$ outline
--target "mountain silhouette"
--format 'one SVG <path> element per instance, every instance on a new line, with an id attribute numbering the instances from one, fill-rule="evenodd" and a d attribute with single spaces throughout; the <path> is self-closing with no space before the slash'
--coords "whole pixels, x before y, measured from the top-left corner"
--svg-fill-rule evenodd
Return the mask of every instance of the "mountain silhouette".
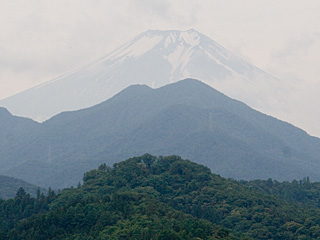
<path id="1" fill-rule="evenodd" d="M 41 124 L 20 118 L 28 124 L 32 123 L 32 130 L 23 133 L 20 138 L 15 132 L 14 138 L 7 138 L 7 145 L 11 147 L 2 153 L 0 174 L 17 177 L 39 186 L 59 188 L 77 184 L 81 179 L 84 172 L 102 163 L 106 163 L 110 165 L 123 159 L 148 153 L 155 155 L 178 155 L 209 167 L 212 171 L 226 177 L 230 177 L 238 179 L 263 179 L 272 178 L 278 180 L 286 180 L 301 179 L 307 176 L 313 181 L 320 180 L 319 172 L 320 140 L 293 126 L 252 109 L 242 102 L 230 98 L 198 80 L 187 79 L 155 89 L 142 85 L 135 85 L 127 88 L 107 101 L 86 109 L 58 114 L 49 120 Z M 14 126 L 9 126 L 6 131 L 9 135 Z M 6 112 L 7 117 L 16 118 Z"/>

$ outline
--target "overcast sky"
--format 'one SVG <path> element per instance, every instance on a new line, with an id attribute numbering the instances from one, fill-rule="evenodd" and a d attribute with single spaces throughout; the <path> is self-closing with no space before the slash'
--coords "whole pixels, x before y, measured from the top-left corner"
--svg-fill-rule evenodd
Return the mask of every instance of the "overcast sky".
<path id="1" fill-rule="evenodd" d="M 320 86 L 320 0 L 209 0 L 97 0 L 0 0 L 0 99 L 41 83 L 48 81 L 104 55 L 141 33 L 149 29 L 170 30 L 168 29 L 186 30 L 192 28 L 206 35 L 219 43 L 232 52 L 238 55 L 267 72 L 287 82 L 288 86 L 293 86 L 311 92 L 309 102 L 314 100 L 319 94 L 320 90 L 314 88 Z M 317 102 L 309 108 L 317 108 Z M 297 96 L 296 100 L 298 105 L 300 100 Z M 296 107 L 304 108 L 305 104 Z"/>

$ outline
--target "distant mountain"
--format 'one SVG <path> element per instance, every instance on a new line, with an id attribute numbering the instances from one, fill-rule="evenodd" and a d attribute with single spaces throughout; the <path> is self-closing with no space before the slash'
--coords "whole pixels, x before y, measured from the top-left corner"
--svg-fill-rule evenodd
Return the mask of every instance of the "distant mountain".
<path id="1" fill-rule="evenodd" d="M 37 132 L 40 126 L 39 123 L 27 118 L 13 116 L 7 109 L 0 107 L 0 157 L 1 171 L 4 172 L 17 164 L 20 164 L 23 160 L 24 156 L 20 155 L 19 154 L 23 147 L 28 148 L 28 139 L 32 134 Z M 10 157 L 10 163 L 2 164 L 5 159 L 9 156 L 12 156 L 13 153 L 15 157 Z"/>
<path id="2" fill-rule="evenodd" d="M 0 174 L 0 199 L 3 199 L 14 198 L 20 187 L 21 187 L 28 193 L 32 196 L 35 197 L 38 189 L 42 192 L 46 189 L 40 188 L 39 188 L 36 186 L 28 183 L 22 180 L 11 177 L 5 176 L 1 176 Z"/>
<path id="3" fill-rule="evenodd" d="M 20 138 L 24 141 L 9 141 L 11 147 L 3 155 L 0 163 L 2 167 L 0 173 L 21 178 L 39 186 L 59 188 L 77 184 L 81 179 L 84 172 L 102 163 L 112 164 L 122 159 L 137 155 L 141 155 L 147 152 L 156 155 L 179 155 L 210 167 L 212 171 L 226 177 L 230 177 L 238 179 L 264 179 L 273 178 L 279 180 L 301 179 L 307 176 L 313 181 L 320 180 L 320 175 L 318 170 L 320 166 L 320 140 L 289 124 L 260 113 L 250 108 L 246 105 L 230 98 L 197 80 L 188 79 L 156 89 L 139 85 L 131 86 L 107 101 L 93 107 L 73 112 L 64 112 L 41 124 L 32 124 L 34 129 Z"/>
<path id="4" fill-rule="evenodd" d="M 95 105 L 108 99 L 130 85 L 143 84 L 156 88 L 187 78 L 193 78 L 198 79 L 233 98 L 240 100 L 253 107 L 269 114 L 275 113 L 284 99 L 284 88 L 279 80 L 267 74 L 261 70 L 231 53 L 214 41 L 194 30 L 182 31 L 161 31 L 151 30 L 141 34 L 115 51 L 90 64 L 71 73 L 0 101 L 0 106 L 7 108 L 14 115 L 23 116 L 42 121 L 64 111 L 77 110 Z"/>

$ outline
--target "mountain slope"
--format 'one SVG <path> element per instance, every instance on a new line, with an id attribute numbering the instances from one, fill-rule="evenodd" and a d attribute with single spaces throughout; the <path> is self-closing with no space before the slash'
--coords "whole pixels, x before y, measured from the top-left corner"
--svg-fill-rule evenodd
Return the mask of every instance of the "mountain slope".
<path id="1" fill-rule="evenodd" d="M 226 177 L 231 177 L 239 179 L 273 178 L 279 180 L 300 179 L 308 175 L 312 181 L 320 180 L 319 170 L 320 142 L 318 138 L 311 137 L 303 131 L 289 124 L 260 113 L 250 108 L 241 102 L 231 99 L 197 80 L 188 79 L 156 89 L 152 89 L 146 86 L 131 86 L 107 101 L 93 107 L 73 112 L 62 113 L 43 123 L 28 136 L 24 144 L 14 146 L 14 151 L 9 152 L 3 157 L 2 164 L 8 167 L 0 173 L 21 178 L 37 185 L 59 188 L 77 184 L 84 172 L 101 163 L 113 164 L 119 159 L 146 153 L 161 155 L 175 154 L 193 160 L 210 167 L 212 171 Z M 19 159 L 19 164 L 12 166 L 12 159 Z"/>
<path id="2" fill-rule="evenodd" d="M 275 112 L 275 108 L 280 107 L 279 103 L 283 102 L 284 89 L 280 81 L 234 55 L 212 40 L 195 30 L 181 31 L 149 31 L 141 34 L 115 51 L 90 64 L 71 73 L 36 87 L 0 101 L 0 106 L 6 107 L 12 114 L 29 117 L 41 121 L 49 118 L 63 111 L 77 110 L 95 105 L 108 99 L 130 85 L 137 84 L 143 84 L 156 88 L 187 78 L 196 78 L 210 85 L 231 97 L 241 100 L 251 106 L 269 114 Z"/>
<path id="3" fill-rule="evenodd" d="M 6 176 L 4 176 L 0 175 L 0 199 L 3 199 L 14 198 L 20 187 L 21 188 L 22 187 L 26 192 L 35 197 L 38 189 L 42 191 L 46 190 L 42 188 L 41 189 L 37 187 L 22 180 Z"/>
<path id="4" fill-rule="evenodd" d="M 0 157 L 1 171 L 5 171 L 14 166 L 22 161 L 24 156 L 19 154 L 23 147 L 28 148 L 27 144 L 29 139 L 32 134 L 37 132 L 41 124 L 30 119 L 19 117 L 13 116 L 9 111 L 4 108 L 0 108 Z M 10 161 L 4 162 L 9 155 L 10 157 Z"/>

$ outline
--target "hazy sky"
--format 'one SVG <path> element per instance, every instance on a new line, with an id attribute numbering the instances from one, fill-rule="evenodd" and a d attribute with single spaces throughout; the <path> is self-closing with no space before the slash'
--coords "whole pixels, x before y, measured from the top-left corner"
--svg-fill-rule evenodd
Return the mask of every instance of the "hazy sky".
<path id="1" fill-rule="evenodd" d="M 205 0 L 99 0 L 0 0 L 0 99 L 51 79 L 87 63 L 106 54 L 137 35 L 149 29 L 170 30 L 168 29 L 186 30 L 192 28 L 206 35 L 219 43 L 229 50 L 269 73 L 287 82 L 289 86 L 295 87 L 302 90 L 294 98 L 297 103 L 297 108 L 303 109 L 307 103 L 311 109 L 317 108 L 317 102 L 312 103 L 320 94 L 320 60 L 320 0 Z M 301 102 L 306 91 L 310 91 L 308 102 Z"/>

